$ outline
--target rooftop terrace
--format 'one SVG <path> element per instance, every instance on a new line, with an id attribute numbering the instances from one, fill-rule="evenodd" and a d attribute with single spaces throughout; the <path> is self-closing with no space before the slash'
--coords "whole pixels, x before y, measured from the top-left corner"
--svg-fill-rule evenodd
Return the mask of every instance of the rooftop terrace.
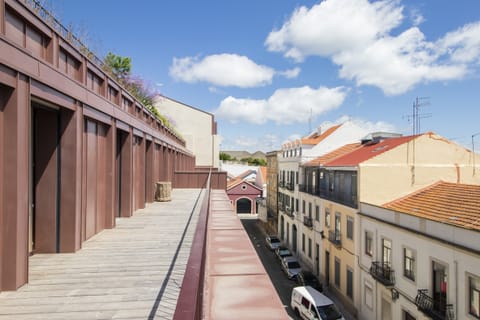
<path id="1" fill-rule="evenodd" d="M 81 250 L 73 254 L 36 254 L 29 258 L 29 283 L 15 291 L 0 293 L 0 319 L 173 319 L 190 255 L 190 251 L 201 214 L 203 201 L 208 194 L 205 189 L 173 189 L 171 202 L 157 202 L 149 204 L 145 209 L 139 210 L 130 218 L 118 218 L 116 228 L 103 231 L 86 242 Z M 201 315 L 197 311 L 194 318 L 213 319 L 234 319 L 256 314 L 263 314 L 262 319 L 289 319 L 274 288 L 244 230 L 237 215 L 233 212 L 225 192 L 214 189 L 211 193 L 206 245 L 205 280 L 200 283 L 200 295 L 203 299 Z M 178 310 L 175 319 L 187 319 Z M 183 293 L 183 300 L 188 302 L 189 297 Z M 184 289 L 190 289 L 190 281 Z"/>

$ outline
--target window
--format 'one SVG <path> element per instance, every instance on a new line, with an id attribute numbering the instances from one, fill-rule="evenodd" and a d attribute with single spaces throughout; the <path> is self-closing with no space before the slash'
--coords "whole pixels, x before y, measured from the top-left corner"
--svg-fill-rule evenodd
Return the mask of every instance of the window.
<path id="1" fill-rule="evenodd" d="M 296 209 L 296 212 L 299 212 L 299 199 L 296 199 L 296 207 L 295 205 Z"/>
<path id="2" fill-rule="evenodd" d="M 311 219 L 312 216 L 312 203 L 309 202 L 308 205 L 308 214 Z"/>
<path id="3" fill-rule="evenodd" d="M 403 310 L 402 313 L 402 319 L 405 320 L 416 320 L 416 318 L 407 311 L 405 310 Z"/>
<path id="4" fill-rule="evenodd" d="M 338 212 L 336 212 L 335 215 L 335 233 L 340 233 L 341 229 L 341 214 Z"/>
<path id="5" fill-rule="evenodd" d="M 302 200 L 302 213 L 305 214 L 305 209 L 306 205 L 305 200 Z"/>
<path id="6" fill-rule="evenodd" d="M 312 256 L 312 241 L 310 237 L 308 240 L 308 257 L 311 258 Z"/>
<path id="7" fill-rule="evenodd" d="M 348 297 L 352 299 L 353 301 L 353 270 L 347 267 L 346 280 L 347 278 L 347 290 L 346 292 Z"/>
<path id="8" fill-rule="evenodd" d="M 329 208 L 325 208 L 325 226 L 328 228 L 330 228 L 330 212 Z"/>
<path id="9" fill-rule="evenodd" d="M 480 278 L 476 277 L 469 277 L 470 304 L 469 305 L 469 314 L 473 316 L 478 319 L 480 319 Z"/>
<path id="10" fill-rule="evenodd" d="M 299 174 L 297 170 L 296 175 L 296 182 L 298 185 L 299 178 Z"/>
<path id="11" fill-rule="evenodd" d="M 302 250 L 305 254 L 305 234 L 302 233 Z"/>
<path id="12" fill-rule="evenodd" d="M 410 279 L 411 280 L 415 281 L 415 254 L 413 250 L 406 248 L 404 248 L 404 276 Z"/>
<path id="13" fill-rule="evenodd" d="M 382 249 L 383 247 L 382 254 L 382 262 L 385 264 L 390 265 L 391 263 L 391 249 L 392 245 L 390 240 L 384 239 L 382 239 Z"/>
<path id="14" fill-rule="evenodd" d="M 335 284 L 339 289 L 340 287 L 340 260 L 337 258 L 335 258 L 335 267 L 334 265 L 335 273 Z"/>
<path id="15" fill-rule="evenodd" d="M 318 221 L 320 220 L 319 206 L 317 205 L 316 204 L 315 211 L 315 220 Z"/>
<path id="16" fill-rule="evenodd" d="M 353 240 L 353 239 L 354 221 L 352 217 L 347 217 L 347 238 Z"/>
<path id="17" fill-rule="evenodd" d="M 310 304 L 308 300 L 304 297 L 302 297 L 302 301 L 301 302 L 303 306 L 307 309 L 309 308 Z"/>
<path id="18" fill-rule="evenodd" d="M 366 231 L 365 232 L 365 254 L 371 256 L 373 256 L 373 236 L 372 232 Z"/>

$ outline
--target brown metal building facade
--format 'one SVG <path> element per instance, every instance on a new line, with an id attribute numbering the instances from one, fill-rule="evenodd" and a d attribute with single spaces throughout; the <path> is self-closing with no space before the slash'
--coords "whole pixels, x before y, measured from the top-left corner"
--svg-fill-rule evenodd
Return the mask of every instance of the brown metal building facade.
<path id="1" fill-rule="evenodd" d="M 102 230 L 115 227 L 115 217 L 129 217 L 137 209 L 144 207 L 145 203 L 153 201 L 154 192 L 153 187 L 155 181 L 173 181 L 175 171 L 194 170 L 195 157 L 185 148 L 185 141 L 167 128 L 125 90 L 109 77 L 90 59 L 81 53 L 73 38 L 52 20 L 47 20 L 42 9 L 32 9 L 32 0 L 0 0 L 0 291 L 16 289 L 28 281 L 28 256 L 35 253 L 65 253 L 79 250 L 83 242 Z"/>

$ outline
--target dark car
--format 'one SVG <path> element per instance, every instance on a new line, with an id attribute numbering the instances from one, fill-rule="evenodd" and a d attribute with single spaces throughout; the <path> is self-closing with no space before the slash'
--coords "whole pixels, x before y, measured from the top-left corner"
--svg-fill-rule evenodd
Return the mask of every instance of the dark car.
<path id="1" fill-rule="evenodd" d="M 284 246 L 279 246 L 275 251 L 276 254 L 280 261 L 284 258 L 293 255 L 291 251 L 286 247 Z"/>
<path id="2" fill-rule="evenodd" d="M 322 285 L 319 281 L 318 279 L 312 272 L 303 270 L 297 275 L 297 283 L 301 286 L 310 286 L 317 290 L 317 291 L 322 292 L 323 290 Z"/>

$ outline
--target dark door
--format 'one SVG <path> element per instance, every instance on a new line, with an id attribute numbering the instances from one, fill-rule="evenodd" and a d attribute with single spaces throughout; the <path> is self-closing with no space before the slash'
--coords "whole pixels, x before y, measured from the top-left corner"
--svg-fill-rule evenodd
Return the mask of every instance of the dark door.
<path id="1" fill-rule="evenodd" d="M 54 253 L 58 252 L 59 246 L 58 232 L 59 226 L 59 170 L 60 166 L 59 137 L 59 113 L 57 110 L 48 108 L 34 104 L 32 107 L 32 156 L 31 160 L 32 172 L 32 210 L 30 233 L 31 251 L 35 253 Z"/>
<path id="2" fill-rule="evenodd" d="M 294 224 L 292 228 L 292 248 L 293 252 L 297 253 L 297 228 L 295 224 Z"/>
<path id="3" fill-rule="evenodd" d="M 246 213 L 251 213 L 252 207 L 252 203 L 250 199 L 247 198 L 237 199 L 237 213 L 243 214 Z"/>
<path id="4" fill-rule="evenodd" d="M 329 286 L 330 280 L 330 255 L 328 251 L 326 251 L 325 254 L 325 285 L 328 286 Z"/>
<path id="5" fill-rule="evenodd" d="M 447 278 L 446 267 L 438 263 L 433 262 L 433 288 L 434 310 L 444 315 L 445 315 L 446 311 L 447 293 Z"/>
<path id="6" fill-rule="evenodd" d="M 315 257 L 317 258 L 315 258 L 316 264 L 316 271 L 317 277 L 320 273 L 320 269 L 319 271 L 320 265 L 320 255 L 319 244 L 316 244 L 316 253 Z"/>

